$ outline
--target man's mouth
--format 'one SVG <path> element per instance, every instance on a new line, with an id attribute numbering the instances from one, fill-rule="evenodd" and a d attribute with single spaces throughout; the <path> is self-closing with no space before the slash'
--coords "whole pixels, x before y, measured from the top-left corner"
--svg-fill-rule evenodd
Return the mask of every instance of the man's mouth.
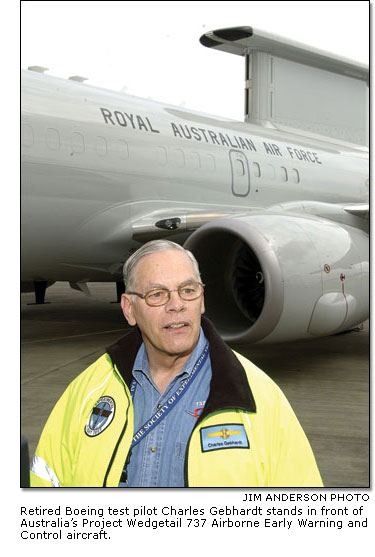
<path id="1" fill-rule="evenodd" d="M 189 325 L 185 322 L 181 322 L 179 323 L 171 323 L 164 327 L 167 329 L 180 329 Z"/>

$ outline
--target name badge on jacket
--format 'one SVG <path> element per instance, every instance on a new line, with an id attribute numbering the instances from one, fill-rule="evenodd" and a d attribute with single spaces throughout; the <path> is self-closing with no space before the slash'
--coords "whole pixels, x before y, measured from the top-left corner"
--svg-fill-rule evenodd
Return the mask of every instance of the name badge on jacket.
<path id="1" fill-rule="evenodd" d="M 241 448 L 245 449 L 249 449 L 249 443 L 245 429 L 243 424 L 224 424 L 222 425 L 205 427 L 200 430 L 201 440 L 202 452 L 206 452 L 216 450 Z"/>

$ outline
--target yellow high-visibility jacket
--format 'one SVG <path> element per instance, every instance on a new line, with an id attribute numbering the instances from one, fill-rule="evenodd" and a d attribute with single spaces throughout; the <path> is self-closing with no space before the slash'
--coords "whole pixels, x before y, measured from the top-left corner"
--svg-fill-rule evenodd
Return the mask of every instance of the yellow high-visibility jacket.
<path id="1" fill-rule="evenodd" d="M 322 481 L 309 443 L 291 407 L 282 392 L 268 376 L 246 359 L 228 348 L 207 319 L 202 318 L 202 327 L 209 342 L 212 373 L 209 397 L 188 442 L 185 458 L 185 487 L 322 487 Z M 135 357 L 142 341 L 139 331 L 135 330 L 123 337 L 108 349 L 106 353 L 82 373 L 71 383 L 55 406 L 44 428 L 32 463 L 30 483 L 32 487 L 117 487 L 133 437 L 133 407 L 129 389 Z"/>

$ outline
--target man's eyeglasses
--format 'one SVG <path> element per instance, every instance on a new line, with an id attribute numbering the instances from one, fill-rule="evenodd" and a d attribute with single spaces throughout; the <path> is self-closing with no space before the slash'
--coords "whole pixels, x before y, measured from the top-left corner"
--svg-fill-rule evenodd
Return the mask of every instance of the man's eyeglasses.
<path id="1" fill-rule="evenodd" d="M 177 290 L 170 290 L 163 288 L 155 288 L 145 293 L 127 292 L 127 294 L 140 296 L 150 306 L 161 306 L 167 304 L 169 301 L 171 296 L 171 292 L 177 292 L 182 300 L 188 301 L 192 301 L 202 296 L 204 284 L 197 282 L 191 282 L 181 285 Z"/>

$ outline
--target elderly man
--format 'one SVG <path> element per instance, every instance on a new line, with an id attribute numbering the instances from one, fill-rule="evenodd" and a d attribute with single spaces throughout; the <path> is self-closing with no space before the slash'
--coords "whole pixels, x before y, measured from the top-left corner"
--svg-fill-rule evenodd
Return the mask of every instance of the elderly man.
<path id="1" fill-rule="evenodd" d="M 230 350 L 218 335 L 210 322 L 204 318 L 204 289 L 194 255 L 178 245 L 162 239 L 145 244 L 130 257 L 123 268 L 126 290 L 121 305 L 128 324 L 137 328 L 112 345 L 103 356 L 73 381 L 56 405 L 44 429 L 32 464 L 31 486 L 178 487 L 312 487 L 323 486 L 310 445 L 288 402 L 273 381 L 246 359 Z"/>

